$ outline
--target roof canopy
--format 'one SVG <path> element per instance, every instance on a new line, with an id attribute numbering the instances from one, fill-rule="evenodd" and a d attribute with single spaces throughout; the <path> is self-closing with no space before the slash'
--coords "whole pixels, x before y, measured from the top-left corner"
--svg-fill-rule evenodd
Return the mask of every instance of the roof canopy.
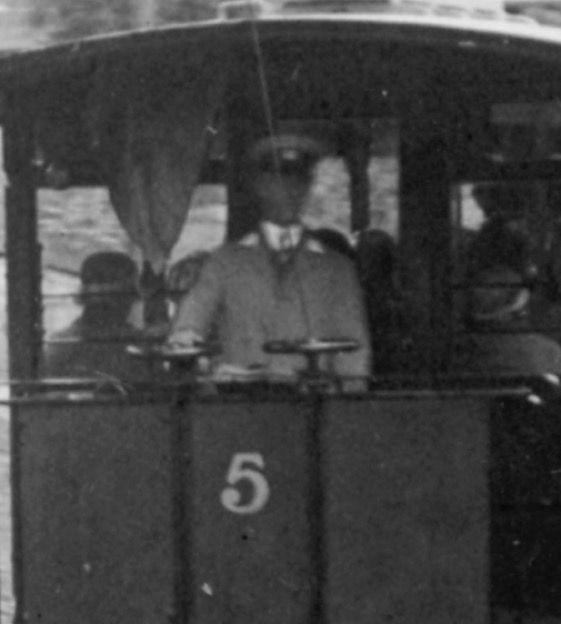
<path id="1" fill-rule="evenodd" d="M 56 181 L 108 185 L 116 211 L 127 231 L 156 269 L 164 262 L 179 234 L 221 110 L 231 121 L 244 118 L 252 129 L 265 123 L 265 118 L 350 119 L 383 114 L 402 108 L 414 92 L 419 99 L 418 122 L 427 125 L 431 107 L 450 104 L 450 115 L 471 114 L 464 105 L 481 103 L 495 91 L 514 92 L 524 83 L 529 93 L 546 100 L 558 90 L 558 79 L 550 71 L 559 65 L 559 31 L 492 22 L 377 16 L 330 16 L 299 18 L 291 17 L 168 28 L 96 39 L 0 59 L 0 82 L 9 101 L 10 92 L 21 91 L 29 105 L 29 118 L 35 127 L 36 161 L 47 183 L 49 173 L 68 172 L 67 176 L 52 177 Z"/>

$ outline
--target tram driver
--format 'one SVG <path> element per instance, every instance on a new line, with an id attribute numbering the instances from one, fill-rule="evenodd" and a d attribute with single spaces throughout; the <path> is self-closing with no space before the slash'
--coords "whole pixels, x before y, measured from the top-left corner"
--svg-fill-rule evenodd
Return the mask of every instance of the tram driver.
<path id="1" fill-rule="evenodd" d="M 262 371 L 269 377 L 293 378 L 305 365 L 304 357 L 298 354 L 270 354 L 263 347 L 270 341 L 293 341 L 339 339 L 354 340 L 358 346 L 356 351 L 323 356 L 320 365 L 323 371 L 342 377 L 366 379 L 370 371 L 370 344 L 363 298 L 351 260 L 329 249 L 311 235 L 300 219 L 311 188 L 315 166 L 325 150 L 318 141 L 305 136 L 286 134 L 263 138 L 253 145 L 248 155 L 250 190 L 260 208 L 260 221 L 256 230 L 235 243 L 227 243 L 208 259 L 195 286 L 180 302 L 171 326 L 168 347 L 178 350 L 204 340 L 213 326 L 217 327 L 221 352 L 218 358 L 216 373 L 226 370 Z"/>

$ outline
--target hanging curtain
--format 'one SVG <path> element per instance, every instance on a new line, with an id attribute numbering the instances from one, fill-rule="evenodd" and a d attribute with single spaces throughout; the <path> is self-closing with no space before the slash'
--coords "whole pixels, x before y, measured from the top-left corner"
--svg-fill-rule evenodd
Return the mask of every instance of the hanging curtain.
<path id="1" fill-rule="evenodd" d="M 90 121 L 104 158 L 111 199 L 119 219 L 132 240 L 142 251 L 144 259 L 156 274 L 160 274 L 169 255 L 181 232 L 210 142 L 215 132 L 214 125 L 224 93 L 227 76 L 227 63 L 221 55 L 198 55 L 197 62 L 167 63 L 137 72 L 126 66 L 104 68 L 99 74 L 92 98 Z"/>

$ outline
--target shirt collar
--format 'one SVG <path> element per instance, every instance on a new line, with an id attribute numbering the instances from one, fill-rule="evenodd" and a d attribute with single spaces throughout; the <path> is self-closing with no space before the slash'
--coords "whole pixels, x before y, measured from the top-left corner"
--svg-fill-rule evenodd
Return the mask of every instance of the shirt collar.
<path id="1" fill-rule="evenodd" d="M 286 226 L 282 226 L 269 221 L 263 221 L 260 225 L 260 229 L 264 240 L 268 248 L 275 251 L 280 251 L 286 248 L 283 244 L 283 239 L 288 238 L 290 248 L 296 248 L 299 244 L 302 238 L 303 232 L 303 226 L 299 223 Z"/>
<path id="2" fill-rule="evenodd" d="M 258 247 L 264 240 L 268 248 L 276 249 L 279 247 L 273 247 L 267 237 L 266 231 L 273 232 L 271 236 L 274 240 L 273 245 L 279 240 L 281 231 L 285 228 L 271 222 L 261 222 L 260 227 L 261 236 L 258 232 L 252 232 L 243 237 L 237 244 L 246 247 Z M 296 241 L 296 246 L 301 243 L 303 248 L 309 251 L 317 253 L 325 253 L 325 249 L 321 242 L 306 235 L 306 229 L 302 224 L 298 224 L 288 227 L 296 228 L 291 234 L 291 240 Z"/>

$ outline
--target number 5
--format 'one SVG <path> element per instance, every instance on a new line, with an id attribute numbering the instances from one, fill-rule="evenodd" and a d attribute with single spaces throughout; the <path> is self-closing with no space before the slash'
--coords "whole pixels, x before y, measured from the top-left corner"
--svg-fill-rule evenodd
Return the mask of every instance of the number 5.
<path id="1" fill-rule="evenodd" d="M 244 479 L 250 482 L 253 487 L 253 492 L 250 501 L 245 504 L 240 504 L 242 496 L 239 490 L 234 487 L 227 487 L 221 492 L 220 499 L 223 506 L 231 512 L 239 514 L 253 514 L 262 510 L 268 501 L 270 493 L 269 485 L 263 474 L 259 470 L 265 469 L 265 463 L 260 453 L 236 453 L 233 457 L 226 476 L 226 481 L 230 486 L 234 486 Z"/>

